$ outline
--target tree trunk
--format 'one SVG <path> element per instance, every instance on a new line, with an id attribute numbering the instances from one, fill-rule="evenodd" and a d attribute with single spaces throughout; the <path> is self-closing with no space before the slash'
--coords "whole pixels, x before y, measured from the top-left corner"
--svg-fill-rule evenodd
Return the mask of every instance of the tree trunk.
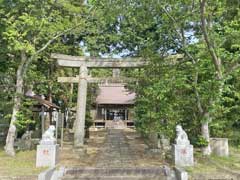
<path id="1" fill-rule="evenodd" d="M 203 155 L 211 155 L 210 139 L 210 135 L 208 123 L 209 123 L 209 120 L 206 120 L 208 121 L 202 123 L 201 126 L 201 132 L 203 137 L 207 140 L 208 144 L 207 146 L 202 148 L 202 151 Z"/>
<path id="2" fill-rule="evenodd" d="M 203 34 L 204 40 L 207 46 L 209 52 L 211 56 L 211 58 L 217 72 L 217 76 L 218 80 L 222 80 L 223 78 L 222 68 L 222 64 L 221 60 L 218 56 L 216 50 L 216 49 L 213 44 L 215 43 L 213 41 L 212 43 L 209 37 L 207 26 L 206 17 L 205 19 L 206 13 L 206 0 L 201 0 L 200 3 L 200 13 L 201 23 L 201 27 Z"/>
<path id="3" fill-rule="evenodd" d="M 9 128 L 6 140 L 6 144 L 4 148 L 6 153 L 7 154 L 13 156 L 15 155 L 14 146 L 14 142 L 16 131 L 15 120 L 16 122 L 16 116 L 20 109 L 21 101 L 21 97 L 23 94 L 23 78 L 26 73 L 29 66 L 32 61 L 36 56 L 42 52 L 53 42 L 58 38 L 64 34 L 70 31 L 79 26 L 79 24 L 75 26 L 67 29 L 57 34 L 32 55 L 31 57 L 27 58 L 26 53 L 23 49 L 21 52 L 21 61 L 19 66 L 18 67 L 16 77 L 16 93 L 14 98 L 14 102 L 13 111 Z"/>
<path id="4" fill-rule="evenodd" d="M 214 43 L 209 37 L 209 33 L 207 25 L 206 16 L 206 5 L 207 1 L 205 0 L 200 0 L 200 12 L 201 28 L 203 33 L 203 37 L 210 55 L 211 55 L 211 59 L 214 65 L 215 69 L 217 73 L 217 77 L 216 80 L 221 81 L 218 91 L 219 89 L 220 98 L 222 93 L 224 84 L 223 80 L 222 63 L 221 59 L 218 57 L 216 47 L 215 48 Z M 210 141 L 209 130 L 208 124 L 210 121 L 209 113 L 205 113 L 204 116 L 205 117 L 207 122 L 203 123 L 201 129 L 203 137 L 209 142 Z M 203 154 L 206 155 L 210 155 L 211 153 L 210 143 L 208 146 L 204 148 L 203 149 Z M 218 98 L 217 102 L 219 100 Z"/>
<path id="5" fill-rule="evenodd" d="M 202 151 L 203 155 L 210 155 L 211 153 L 211 148 L 209 143 L 210 141 L 210 136 L 208 124 L 211 120 L 208 112 L 204 112 L 204 109 L 203 109 L 201 101 L 200 96 L 197 89 L 198 79 L 198 75 L 199 75 L 198 71 L 197 71 L 194 78 L 194 91 L 196 96 L 197 104 L 198 109 L 201 115 L 204 119 L 204 122 L 201 123 L 201 133 L 203 137 L 207 140 L 208 144 L 208 146 L 203 148 L 202 147 Z"/>
<path id="6" fill-rule="evenodd" d="M 15 138 L 16 134 L 16 128 L 15 123 L 17 119 L 17 117 L 16 117 L 20 109 L 21 102 L 21 98 L 23 95 L 23 75 L 24 65 L 27 59 L 25 52 L 22 51 L 21 54 L 21 62 L 19 66 L 18 67 L 16 75 L 16 90 L 14 99 L 14 103 L 13 108 L 11 120 L 7 136 L 6 140 L 6 144 L 4 148 L 6 153 L 7 154 L 11 156 L 15 156 L 14 143 Z"/>

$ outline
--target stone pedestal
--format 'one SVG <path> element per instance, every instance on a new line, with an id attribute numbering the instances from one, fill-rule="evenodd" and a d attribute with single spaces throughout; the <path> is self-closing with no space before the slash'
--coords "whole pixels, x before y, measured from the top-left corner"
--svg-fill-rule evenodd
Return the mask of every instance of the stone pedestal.
<path id="1" fill-rule="evenodd" d="M 171 149 L 170 140 L 166 138 L 161 138 L 160 141 L 160 147 L 165 151 L 170 150 Z"/>
<path id="2" fill-rule="evenodd" d="M 47 145 L 41 144 L 37 146 L 37 152 L 36 163 L 36 167 L 53 167 L 58 163 L 59 149 L 59 145 L 57 144 L 53 144 Z"/>
<path id="3" fill-rule="evenodd" d="M 218 156 L 224 157 L 225 155 L 225 157 L 229 156 L 229 152 L 228 139 L 226 138 L 211 138 L 210 141 L 210 146 L 213 154 L 217 155 Z"/>
<path id="4" fill-rule="evenodd" d="M 190 145 L 181 145 L 175 144 L 172 146 L 173 150 L 173 157 L 174 163 L 176 166 L 183 167 L 188 166 L 192 166 L 194 165 L 193 152 L 193 146 L 189 144 Z"/>
<path id="5" fill-rule="evenodd" d="M 192 166 L 194 165 L 193 152 L 193 146 L 191 145 L 187 135 L 185 131 L 183 130 L 181 125 L 177 125 L 176 128 L 176 132 L 175 145 L 174 143 L 172 147 L 173 153 L 173 159 L 175 166 L 179 167 Z"/>

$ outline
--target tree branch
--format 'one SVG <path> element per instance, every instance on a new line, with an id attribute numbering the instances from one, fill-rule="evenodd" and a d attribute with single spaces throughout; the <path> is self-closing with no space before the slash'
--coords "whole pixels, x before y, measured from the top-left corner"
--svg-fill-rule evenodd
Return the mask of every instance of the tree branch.
<path id="1" fill-rule="evenodd" d="M 221 59 L 218 57 L 213 45 L 212 44 L 209 39 L 209 36 L 207 31 L 205 15 L 206 7 L 206 0 L 199 0 L 200 4 L 200 12 L 201 24 L 201 28 L 203 33 L 204 39 L 206 43 L 208 50 L 212 58 L 213 63 L 217 72 L 218 78 L 219 79 L 223 79 L 223 77 L 221 67 Z"/>
<path id="2" fill-rule="evenodd" d="M 81 24 L 79 24 L 75 26 L 67 29 L 59 33 L 58 33 L 51 39 L 46 43 L 38 50 L 29 58 L 28 59 L 24 65 L 23 71 L 23 75 L 25 75 L 29 65 L 34 59 L 35 57 L 36 59 L 36 56 L 42 52 L 52 43 L 61 36 L 68 32 L 69 32 L 79 26 Z"/>
<path id="3" fill-rule="evenodd" d="M 179 38 L 180 39 L 181 39 L 183 47 L 183 49 L 182 49 L 188 57 L 192 60 L 193 64 L 195 64 L 197 62 L 193 56 L 186 50 L 186 46 L 185 41 L 183 29 L 182 28 L 180 33 L 178 29 L 176 26 L 177 22 L 173 16 L 171 16 L 171 15 L 165 8 L 161 6 L 162 9 L 173 23 L 174 27 L 175 30 Z"/>
<path id="4" fill-rule="evenodd" d="M 239 68 L 240 68 L 240 63 L 237 63 L 231 67 L 226 74 L 227 75 L 231 74 L 233 72 Z"/>
<path id="5" fill-rule="evenodd" d="M 198 72 L 196 72 L 194 79 L 194 90 L 197 102 L 197 106 L 200 113 L 202 115 L 204 112 L 203 108 L 201 103 L 200 96 L 197 89 L 198 77 Z"/>

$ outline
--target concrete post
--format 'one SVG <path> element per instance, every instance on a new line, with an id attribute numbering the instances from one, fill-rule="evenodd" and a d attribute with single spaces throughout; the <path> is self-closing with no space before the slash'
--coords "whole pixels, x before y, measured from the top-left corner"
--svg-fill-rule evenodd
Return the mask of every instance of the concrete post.
<path id="1" fill-rule="evenodd" d="M 128 114 L 128 110 L 127 109 L 123 110 L 125 111 L 125 116 L 124 120 L 128 120 L 128 116 L 127 118 Z"/>
<path id="2" fill-rule="evenodd" d="M 41 118 L 41 128 L 42 134 L 40 135 L 43 135 L 45 131 L 45 118 L 44 111 L 44 107 L 45 106 L 41 105 L 41 116 L 40 114 Z"/>
<path id="3" fill-rule="evenodd" d="M 84 143 L 85 127 L 85 121 L 86 107 L 87 89 L 87 79 L 88 71 L 86 66 L 81 66 L 80 69 L 79 75 L 78 92 L 77 107 L 75 128 L 73 129 L 75 130 L 74 135 L 74 146 L 75 148 L 79 148 L 83 147 Z"/>
<path id="4" fill-rule="evenodd" d="M 105 118 L 104 116 L 105 120 L 104 118 L 105 122 L 107 119 L 107 110 L 108 109 L 104 108 L 104 114 Z"/>

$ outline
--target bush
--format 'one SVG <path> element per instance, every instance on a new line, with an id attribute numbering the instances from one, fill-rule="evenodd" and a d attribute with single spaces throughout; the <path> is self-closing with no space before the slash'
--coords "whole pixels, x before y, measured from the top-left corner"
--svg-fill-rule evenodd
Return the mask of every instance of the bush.
<path id="1" fill-rule="evenodd" d="M 197 147 L 201 148 L 204 147 L 208 146 L 208 142 L 209 143 L 203 136 L 200 135 L 198 136 L 197 137 L 192 139 L 192 141 L 191 141 L 194 146 Z"/>

